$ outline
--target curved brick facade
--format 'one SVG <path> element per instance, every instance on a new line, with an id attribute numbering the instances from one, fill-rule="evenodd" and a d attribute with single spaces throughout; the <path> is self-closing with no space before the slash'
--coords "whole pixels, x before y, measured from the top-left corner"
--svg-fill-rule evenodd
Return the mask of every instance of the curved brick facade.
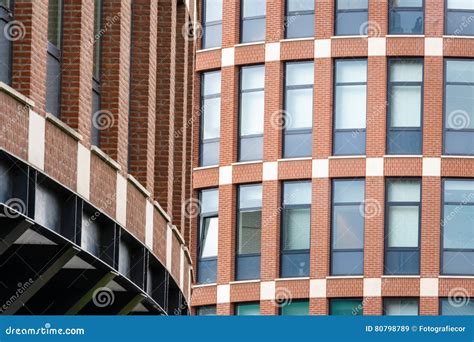
<path id="1" fill-rule="evenodd" d="M 383 301 L 388 298 L 411 297 L 419 301 L 419 314 L 424 315 L 439 315 L 440 301 L 461 288 L 465 296 L 474 296 L 474 281 L 471 275 L 444 275 L 441 269 L 442 180 L 448 178 L 472 179 L 474 175 L 474 161 L 473 157 L 447 155 L 443 152 L 444 74 L 444 60 L 448 58 L 474 58 L 474 38 L 444 35 L 445 1 L 424 1 L 425 34 L 413 36 L 388 35 L 388 0 L 369 0 L 368 19 L 373 28 L 366 36 L 336 36 L 334 32 L 335 1 L 315 1 L 314 37 L 303 39 L 284 39 L 283 23 L 285 10 L 284 1 L 266 1 L 266 34 L 264 43 L 239 44 L 240 20 L 240 1 L 223 1 L 222 48 L 197 50 L 195 66 L 195 115 L 200 115 L 200 75 L 206 71 L 221 70 L 220 162 L 217 166 L 199 167 L 200 126 L 194 125 L 193 188 L 197 197 L 201 189 L 219 188 L 219 234 L 216 283 L 193 285 L 192 304 L 195 309 L 215 304 L 219 315 L 234 314 L 237 304 L 247 302 L 260 303 L 260 314 L 274 315 L 280 312 L 274 298 L 284 297 L 309 300 L 309 314 L 328 315 L 331 299 L 356 298 L 362 300 L 364 315 L 379 315 L 383 313 Z M 384 274 L 385 181 L 389 177 L 418 177 L 421 181 L 420 269 L 418 274 L 408 276 Z M 402 58 L 419 57 L 424 63 L 422 130 L 422 153 L 414 155 L 388 155 L 386 147 L 388 62 L 390 58 Z M 330 271 L 331 197 L 333 179 L 365 178 L 365 205 L 375 201 L 379 206 L 376 214 L 365 216 L 363 274 L 359 276 L 333 276 Z M 334 59 L 355 57 L 367 59 L 367 100 L 366 153 L 358 156 L 333 156 Z M 275 113 L 282 113 L 284 97 L 284 79 L 285 61 L 314 61 L 314 79 L 312 133 L 312 155 L 307 158 L 282 159 L 282 130 L 275 122 Z M 282 182 L 289 180 L 309 180 L 312 185 L 309 277 L 282 279 L 280 275 L 280 214 Z M 261 183 L 263 187 L 262 206 L 261 263 L 260 280 L 235 281 L 237 187 L 249 183 Z M 263 160 L 238 163 L 239 74 L 242 66 L 261 63 L 265 68 Z M 193 259 L 198 260 L 197 245 L 200 219 L 195 218 L 193 225 Z"/>
<path id="2" fill-rule="evenodd" d="M 160 291 L 169 298 L 161 303 L 170 314 L 178 314 L 169 308 L 179 309 L 179 313 L 187 312 L 187 302 L 193 277 L 191 257 L 188 249 L 189 221 L 181 212 L 181 205 L 190 190 L 189 162 L 185 157 L 190 146 L 187 95 L 191 88 L 189 67 L 192 63 L 192 44 L 181 32 L 181 28 L 193 12 L 192 5 L 173 1 L 102 1 L 101 111 L 108 112 L 111 124 L 101 130 L 99 148 L 92 140 L 92 77 L 94 30 L 94 2 L 87 0 L 64 0 L 63 5 L 63 33 L 61 63 L 60 110 L 59 118 L 48 113 L 46 105 L 48 26 L 48 1 L 27 1 L 17 0 L 10 10 L 21 31 L 18 39 L 13 39 L 10 85 L 0 82 L 0 149 L 23 161 L 101 212 L 136 239 L 145 253 L 150 253 L 150 259 L 157 259 L 169 273 Z M 138 285 L 144 291 L 154 291 L 146 281 Z"/>

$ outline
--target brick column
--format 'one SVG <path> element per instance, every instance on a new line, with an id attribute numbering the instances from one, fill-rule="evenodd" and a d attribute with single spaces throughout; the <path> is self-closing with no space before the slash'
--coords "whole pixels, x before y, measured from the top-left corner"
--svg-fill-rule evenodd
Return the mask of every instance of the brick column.
<path id="1" fill-rule="evenodd" d="M 47 53 L 47 47 L 48 5 L 47 1 L 16 0 L 15 3 L 15 19 L 24 25 L 24 37 L 13 44 L 13 64 L 12 87 L 35 102 L 35 109 L 40 115 L 45 115 L 46 77 Z"/>
<path id="2" fill-rule="evenodd" d="M 238 112 L 238 95 L 239 73 L 238 68 L 230 66 L 232 67 L 225 67 L 221 69 L 221 114 L 220 149 L 220 165 L 228 165 L 237 160 L 237 152 Z"/>
<path id="3" fill-rule="evenodd" d="M 283 63 L 277 62 L 267 62 L 265 65 L 265 98 L 264 137 L 264 146 L 263 161 L 274 161 L 281 157 L 282 153 L 282 143 L 283 107 L 283 99 L 282 97 L 284 84 L 283 81 Z"/>
<path id="4" fill-rule="evenodd" d="M 271 281 L 279 277 L 280 239 L 280 220 L 282 208 L 280 203 L 281 195 L 280 187 L 278 181 L 263 181 L 262 202 L 262 222 L 261 245 L 261 275 L 260 277 L 262 281 Z"/>
<path id="5" fill-rule="evenodd" d="M 370 2 L 369 0 L 368 15 L 369 20 L 368 25 L 368 33 L 369 37 L 381 37 L 386 35 L 388 31 L 388 0 L 371 0 Z"/>
<path id="6" fill-rule="evenodd" d="M 425 11 L 424 15 L 425 21 L 425 36 L 442 36 L 444 33 L 444 1 L 440 1 L 426 0 L 425 3 Z"/>
<path id="7" fill-rule="evenodd" d="M 425 56 L 424 63 L 424 88 L 423 133 L 423 156 L 440 156 L 442 153 L 442 140 L 443 132 L 442 133 L 443 122 L 443 57 L 437 57 Z"/>
<path id="8" fill-rule="evenodd" d="M 331 58 L 319 58 L 314 61 L 315 76 L 314 91 L 313 124 L 313 158 L 319 159 L 326 158 L 332 154 L 332 134 L 333 112 L 333 108 L 332 101 L 328 101 L 332 98 L 333 88 L 332 84 L 333 80 L 332 75 L 332 62 Z"/>
<path id="9" fill-rule="evenodd" d="M 132 49 L 132 57 L 130 91 L 129 144 L 129 172 L 146 187 L 149 191 L 153 192 L 154 188 L 155 154 L 155 131 L 156 119 L 155 115 L 156 103 L 156 82 L 157 62 L 156 58 L 157 48 L 157 25 L 158 5 L 156 1 L 144 0 L 139 0 L 133 2 Z"/>
<path id="10" fill-rule="evenodd" d="M 266 1 L 266 43 L 274 42 L 278 42 L 284 38 L 284 25 L 285 5 L 285 1 Z"/>
<path id="11" fill-rule="evenodd" d="M 217 283 L 218 285 L 227 284 L 234 279 L 235 251 L 235 230 L 236 222 L 235 217 L 236 195 L 235 188 L 231 185 L 224 185 L 219 187 L 219 235 L 218 250 Z"/>
<path id="12" fill-rule="evenodd" d="M 115 123 L 109 128 L 100 132 L 100 145 L 101 149 L 118 162 L 121 166 L 123 170 L 127 170 L 128 144 L 129 89 L 130 63 L 131 0 L 126 0 L 118 2 L 109 0 L 104 2 L 103 7 L 103 21 L 104 33 L 102 40 L 101 93 L 101 108 L 111 113 Z"/>
<path id="13" fill-rule="evenodd" d="M 164 209 L 171 216 L 171 208 L 168 207 L 169 195 L 169 175 L 172 174 L 172 165 L 169 165 L 170 162 L 169 151 L 171 116 L 171 112 L 174 108 L 174 85 L 172 81 L 174 77 L 174 54 L 173 50 L 175 47 L 172 42 L 172 31 L 176 24 L 176 7 L 175 2 L 161 1 L 158 1 L 158 12 L 157 29 L 159 37 L 157 40 L 157 75 L 156 98 L 156 121 L 155 144 L 155 196 Z"/>
<path id="14" fill-rule="evenodd" d="M 224 48 L 233 46 L 239 43 L 240 35 L 240 1 L 223 1 L 223 12 L 222 25 L 222 47 Z"/>
<path id="15" fill-rule="evenodd" d="M 310 260 L 310 277 L 324 279 L 329 275 L 330 263 L 330 233 L 331 189 L 331 180 L 328 178 L 317 179 L 313 178 L 312 194 L 311 225 L 311 242 L 310 249 L 311 253 Z"/>
<path id="16" fill-rule="evenodd" d="M 440 272 L 440 252 L 441 216 L 440 212 L 441 200 L 441 177 L 428 177 L 424 176 L 422 180 L 422 191 L 421 236 L 420 246 L 421 250 L 421 263 L 420 261 L 421 270 L 420 274 L 422 278 L 425 277 L 437 277 Z"/>
<path id="17" fill-rule="evenodd" d="M 386 138 L 386 120 L 387 98 L 387 64 L 385 56 L 381 57 L 368 57 L 367 82 L 367 102 L 366 131 L 366 157 L 381 157 L 385 154 Z"/>
<path id="18" fill-rule="evenodd" d="M 333 34 L 334 30 L 334 1 L 315 1 L 315 33 L 317 39 L 326 39 L 330 38 Z"/>

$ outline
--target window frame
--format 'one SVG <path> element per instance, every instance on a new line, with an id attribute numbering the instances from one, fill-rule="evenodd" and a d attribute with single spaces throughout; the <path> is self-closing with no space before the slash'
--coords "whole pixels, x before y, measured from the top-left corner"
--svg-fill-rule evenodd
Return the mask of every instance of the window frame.
<path id="1" fill-rule="evenodd" d="M 438 302 L 438 315 L 441 316 L 448 316 L 450 315 L 443 314 L 443 302 L 449 302 L 450 300 L 450 298 L 446 296 L 440 296 Z M 474 299 L 472 298 L 471 297 L 467 303 L 473 302 L 474 304 Z M 460 316 L 465 316 L 469 317 L 469 315 L 462 315 Z M 452 314 L 451 316 L 453 316 Z"/>
<path id="2" fill-rule="evenodd" d="M 360 304 L 357 306 L 359 307 L 360 305 L 361 309 L 361 314 L 359 315 L 363 315 L 364 303 L 364 302 L 363 298 L 359 297 L 336 297 L 332 298 L 328 298 L 328 315 L 331 316 L 337 316 L 333 314 L 332 302 L 333 303 L 337 301 L 360 301 Z M 355 316 L 357 315 L 353 315 L 351 316 Z"/>
<path id="3" fill-rule="evenodd" d="M 239 29 L 239 44 L 251 44 L 264 43 L 266 40 L 266 20 L 267 14 L 263 15 L 250 17 L 244 17 L 244 2 L 248 0 L 237 0 L 240 1 Z M 258 20 L 261 19 L 265 19 L 265 31 L 264 38 L 263 40 L 251 41 L 243 41 L 243 34 L 244 22 L 247 21 Z M 267 0 L 265 0 L 265 7 L 267 4 Z"/>
<path id="4" fill-rule="evenodd" d="M 467 132 L 472 134 L 474 140 L 474 128 L 455 129 L 451 128 L 448 129 L 446 124 L 447 118 L 447 87 L 448 84 L 447 79 L 447 67 L 448 61 L 473 61 L 473 58 L 461 57 L 444 57 L 443 60 L 443 110 L 442 127 L 443 131 L 442 140 L 442 155 L 459 156 L 474 156 L 474 148 L 472 152 L 468 154 L 454 153 L 450 153 L 446 150 L 447 140 L 447 134 L 449 131 L 453 132 Z M 449 84 L 459 85 L 462 84 L 472 86 L 474 92 L 474 82 L 449 82 Z M 474 110 L 472 116 L 474 117 Z M 474 10 L 473 13 L 474 16 Z"/>
<path id="5" fill-rule="evenodd" d="M 234 315 L 237 316 L 252 316 L 250 315 L 239 315 L 238 312 L 238 308 L 241 306 L 245 306 L 258 305 L 259 311 L 259 315 L 261 315 L 261 308 L 260 301 L 246 301 L 242 302 L 238 302 L 234 304 Z"/>
<path id="6" fill-rule="evenodd" d="M 311 191 L 311 197 L 312 195 L 312 180 L 307 180 L 302 179 L 298 180 L 286 180 L 281 182 L 281 186 L 280 201 L 282 209 L 280 213 L 280 241 L 279 250 L 280 254 L 279 261 L 280 261 L 279 274 L 281 278 L 294 278 L 307 277 L 310 275 L 298 276 L 287 276 L 283 275 L 282 261 L 284 255 L 299 254 L 307 253 L 309 259 L 310 255 L 311 245 L 310 247 L 311 239 L 311 220 L 312 196 L 309 204 L 295 204 L 285 205 L 284 200 L 285 193 L 284 190 L 284 185 L 288 183 L 297 184 L 309 184 Z M 309 209 L 310 221 L 309 234 L 308 249 L 296 249 L 286 250 L 284 249 L 285 233 L 285 229 L 284 225 L 285 219 L 285 213 L 286 209 Z M 309 263 L 309 267 L 311 266 Z"/>
<path id="7" fill-rule="evenodd" d="M 304 158 L 311 158 L 313 151 L 312 145 L 313 135 L 314 105 L 315 94 L 314 93 L 315 89 L 314 82 L 315 84 L 314 75 L 314 60 L 298 60 L 294 61 L 288 61 L 284 62 L 283 69 L 283 106 L 282 117 L 283 121 L 282 140 L 282 149 L 281 154 L 283 159 Z M 295 129 L 288 129 L 286 123 L 286 117 L 288 112 L 287 107 L 288 98 L 287 93 L 288 90 L 295 90 L 304 89 L 312 89 L 311 123 L 312 123 L 311 128 Z M 293 64 L 305 64 L 308 63 L 312 63 L 313 67 L 313 82 L 311 86 L 307 84 L 291 85 L 287 87 L 287 66 Z M 298 155 L 286 156 L 285 153 L 287 143 L 286 138 L 287 136 L 296 135 L 301 135 L 304 134 L 311 134 L 311 153 L 308 155 Z"/>
<path id="8" fill-rule="evenodd" d="M 410 275 L 420 275 L 421 269 L 421 231 L 422 227 L 421 223 L 422 219 L 422 177 L 385 177 L 385 188 L 384 193 L 385 199 L 384 240 L 384 255 L 383 259 L 384 271 L 384 275 L 397 275 L 401 276 Z M 393 206 L 401 207 L 406 206 L 418 206 L 418 247 L 388 247 L 389 227 L 389 209 Z M 418 252 L 418 272 L 413 274 L 411 273 L 388 273 L 386 269 L 387 253 L 391 251 L 397 251 Z M 389 183 L 394 180 L 417 180 L 419 183 L 419 202 L 388 202 Z"/>
<path id="9" fill-rule="evenodd" d="M 367 20 L 368 22 L 369 7 L 368 0 L 367 3 L 367 8 L 363 11 L 359 9 L 339 10 L 338 8 L 339 0 L 335 0 L 334 7 L 334 22 L 333 24 L 334 36 L 366 36 L 367 34 L 366 35 L 362 35 L 360 31 L 360 26 L 359 29 L 359 33 L 357 34 L 340 34 L 337 32 L 337 28 L 338 14 L 341 13 L 367 13 Z"/>
<path id="10" fill-rule="evenodd" d="M 203 214 L 200 209 L 198 220 L 198 229 L 197 250 L 196 248 L 197 254 L 197 264 L 196 262 L 197 275 L 196 279 L 198 284 L 205 284 L 216 283 L 211 281 L 210 283 L 204 282 L 200 282 L 199 279 L 200 270 L 199 269 L 200 263 L 203 261 L 216 261 L 217 264 L 218 256 L 217 254 L 215 257 L 206 257 L 202 258 L 201 253 L 202 255 L 202 250 L 204 238 L 204 221 L 207 219 L 211 219 L 215 218 L 219 219 L 219 210 L 210 212 L 206 212 Z M 219 201 L 219 187 L 214 187 L 212 188 L 207 188 L 199 190 L 199 203 L 202 203 L 202 193 L 206 191 L 217 191 L 217 197 L 218 195 L 217 201 Z M 217 276 L 217 268 L 216 270 L 216 278 Z"/>
<path id="11" fill-rule="evenodd" d="M 334 223 L 335 225 L 334 216 L 334 210 L 335 206 L 359 206 L 363 205 L 365 211 L 365 195 L 366 179 L 363 177 L 357 177 L 353 178 L 333 178 L 331 181 L 330 224 L 330 237 L 329 272 L 330 276 L 359 276 L 364 274 L 365 259 L 365 217 L 361 214 L 364 222 L 362 248 L 354 248 L 334 249 L 333 243 L 335 238 L 334 233 Z M 334 274 L 334 269 L 333 264 L 334 256 L 333 256 L 335 252 L 362 252 L 362 274 Z M 334 184 L 339 181 L 364 181 L 364 198 L 362 202 L 344 202 L 340 204 L 336 204 L 334 200 L 335 198 L 335 188 Z"/>
<path id="12" fill-rule="evenodd" d="M 460 252 L 458 253 L 467 252 L 474 253 L 474 248 L 467 248 L 463 249 L 455 248 L 450 248 L 446 249 L 444 246 L 444 238 L 445 226 L 444 222 L 445 216 L 445 205 L 454 205 L 459 206 L 461 205 L 466 206 L 470 206 L 474 207 L 474 203 L 467 203 L 461 204 L 458 202 L 445 202 L 445 185 L 446 181 L 464 181 L 468 180 L 474 183 L 474 178 L 446 177 L 441 177 L 441 208 L 440 215 L 441 213 L 440 234 L 440 275 L 447 276 L 458 276 L 465 277 L 474 276 L 474 271 L 470 274 L 448 273 L 444 272 L 443 267 L 445 259 L 444 254 L 446 251 L 451 252 Z"/>
<path id="13" fill-rule="evenodd" d="M 260 248 L 260 253 L 253 253 L 239 254 L 239 241 L 240 233 L 239 235 L 240 227 L 240 213 L 243 212 L 256 211 L 260 211 L 261 218 L 260 235 L 262 232 L 262 221 L 263 199 L 263 183 L 246 183 L 244 184 L 239 184 L 237 187 L 236 224 L 235 247 L 235 276 L 234 276 L 237 281 L 242 280 L 249 280 L 260 279 L 260 276 L 257 278 L 248 279 L 244 279 L 238 276 L 238 269 L 239 257 L 259 257 L 259 274 L 260 274 L 261 250 L 261 245 Z M 262 190 L 261 207 L 251 207 L 243 209 L 240 208 L 240 199 L 241 187 L 259 186 L 257 185 L 261 186 Z"/>
<path id="14" fill-rule="evenodd" d="M 278 311 L 278 315 L 281 316 L 309 316 L 310 314 L 310 303 L 309 299 L 301 298 L 297 299 L 295 299 L 288 303 L 284 303 L 286 304 L 284 305 L 279 306 Z M 285 307 L 286 307 L 295 303 L 306 303 L 308 306 L 308 312 L 307 314 L 289 315 L 285 315 L 283 312 Z"/>
<path id="15" fill-rule="evenodd" d="M 205 50 L 208 49 L 216 49 L 221 47 L 222 45 L 222 21 L 223 13 L 221 13 L 221 20 L 219 21 L 212 21 L 208 23 L 206 17 L 207 0 L 203 0 L 202 3 L 202 30 L 201 45 L 201 49 Z M 220 45 L 213 47 L 204 47 L 204 43 L 206 40 L 206 32 L 207 27 L 212 26 L 217 26 L 220 25 L 221 27 L 221 41 Z"/>
<path id="16" fill-rule="evenodd" d="M 3 21 L 7 25 L 14 20 L 14 8 L 15 0 L 9 0 L 8 8 L 0 5 L 0 21 Z M 8 41 L 9 49 L 8 56 L 8 60 L 5 65 L 8 69 L 7 74 L 8 72 L 8 82 L 5 82 L 6 84 L 11 86 L 13 74 L 13 40 L 8 40 L 5 36 L 4 39 Z"/>
<path id="17" fill-rule="evenodd" d="M 401 57 L 395 57 L 391 58 L 388 58 L 387 65 L 387 97 L 386 132 L 386 153 L 389 155 L 421 155 L 423 151 L 424 108 L 424 83 L 425 79 L 424 74 L 424 62 L 423 57 L 409 57 L 405 58 Z M 391 96 L 394 92 L 392 90 L 393 86 L 401 86 L 420 86 L 420 98 L 421 96 L 420 105 L 420 124 L 419 128 L 411 127 L 395 128 L 391 126 L 392 112 L 392 105 Z M 389 151 L 389 141 L 392 132 L 406 131 L 419 132 L 421 140 L 419 153 L 406 152 L 406 153 L 401 152 L 393 153 Z M 390 76 L 393 63 L 400 60 L 418 62 L 421 64 L 422 72 L 422 78 L 420 82 L 412 82 L 414 81 L 406 82 L 392 82 Z"/>
<path id="18" fill-rule="evenodd" d="M 448 16 L 449 12 L 468 13 L 474 16 L 474 9 L 470 10 L 449 9 L 448 6 L 448 1 L 450 0 L 444 0 L 444 9 L 445 7 L 444 16 L 445 20 L 444 21 L 443 34 L 449 36 L 459 36 L 470 37 L 474 37 L 474 35 L 450 33 L 447 32 L 448 24 Z"/>
<path id="19" fill-rule="evenodd" d="M 263 101 L 265 102 L 265 63 L 262 64 L 244 65 L 240 67 L 239 78 L 239 86 L 238 90 L 239 94 L 238 105 L 238 135 L 237 154 L 238 162 L 243 162 L 258 161 L 263 160 L 264 146 L 264 127 L 262 127 L 262 134 L 253 134 L 242 136 L 241 132 L 242 126 L 242 98 L 244 93 L 263 92 Z M 249 90 L 242 90 L 242 69 L 257 68 L 259 67 L 263 67 L 264 73 L 264 88 L 253 88 Z M 250 159 L 242 158 L 241 154 L 242 150 L 241 148 L 242 140 L 248 138 L 250 139 L 255 138 L 262 138 L 262 144 L 261 148 L 262 158 L 260 159 Z M 265 103 L 264 105 L 264 113 L 261 115 L 265 116 Z"/>
<path id="20" fill-rule="evenodd" d="M 368 98 L 368 58 L 360 57 L 355 58 L 334 58 L 333 63 L 333 88 L 332 101 L 333 105 L 332 116 L 332 156 L 362 156 L 366 154 L 367 150 L 366 136 L 367 128 L 367 120 Z M 366 89 L 365 97 L 366 105 L 365 119 L 366 121 L 364 129 L 357 128 L 341 129 L 336 129 L 337 121 L 337 108 L 337 100 L 336 91 L 338 86 L 356 86 L 359 85 L 365 85 Z M 355 62 L 358 61 L 365 61 L 366 65 L 366 82 L 348 82 L 340 84 L 336 81 L 337 71 L 336 66 L 338 61 L 347 61 L 347 60 Z M 340 132 L 363 132 L 365 137 L 364 142 L 364 152 L 360 154 L 346 154 L 336 153 L 336 133 Z"/>
<path id="21" fill-rule="evenodd" d="M 395 0 L 389 0 L 388 5 L 388 35 L 411 35 L 409 36 L 418 35 L 424 35 L 425 33 L 425 0 L 420 0 L 423 2 L 422 3 L 421 7 L 395 7 L 392 5 Z M 398 33 L 394 33 L 390 31 L 392 31 L 391 20 L 391 16 L 392 12 L 414 12 L 416 11 L 417 12 L 421 11 L 423 13 L 422 22 L 422 32 L 420 33 L 404 33 L 402 32 Z"/>
<path id="22" fill-rule="evenodd" d="M 217 94 L 203 95 L 204 91 L 204 79 L 206 74 L 215 73 L 219 73 L 221 78 L 222 74 L 220 69 L 213 69 L 200 73 L 200 104 L 199 111 L 200 115 L 199 144 L 198 163 L 198 167 L 207 167 L 218 166 L 220 163 L 220 131 L 219 134 L 219 138 L 203 139 L 204 127 L 204 123 L 205 111 L 203 110 L 204 106 L 205 99 L 219 98 L 220 102 L 220 105 L 222 105 L 222 88 L 220 88 L 220 92 Z M 203 165 L 203 148 L 204 144 L 209 143 L 215 143 L 215 142 L 219 143 L 219 155 L 217 156 L 218 162 L 217 164 Z M 219 120 L 221 120 L 221 111 L 219 114 Z M 222 79 L 221 80 L 221 86 L 222 84 Z M 220 122 L 219 125 L 220 128 Z"/>
<path id="23" fill-rule="evenodd" d="M 99 11 L 98 18 L 96 18 L 96 13 L 94 12 L 94 36 L 93 56 L 94 62 L 93 62 L 92 85 L 92 111 L 91 122 L 92 120 L 91 129 L 91 140 L 93 145 L 100 146 L 100 135 L 101 131 L 93 125 L 95 121 L 94 115 L 101 110 L 101 104 L 102 100 L 101 91 L 101 83 L 102 61 L 103 44 L 102 43 L 102 35 L 100 35 L 100 31 L 102 30 L 103 20 L 103 16 L 104 0 L 98 0 L 100 8 L 97 10 Z M 94 96 L 97 96 L 98 100 L 98 109 L 94 107 Z M 95 32 L 96 24 L 95 19 L 98 19 L 100 21 L 98 25 L 99 29 L 99 32 Z M 96 57 L 98 57 L 97 65 L 95 62 Z M 96 70 L 98 73 L 98 79 L 95 74 Z M 94 37 L 98 34 L 99 38 Z M 96 48 L 96 43 L 97 44 L 97 51 Z M 98 56 L 95 56 L 97 52 Z M 94 10 L 96 10 L 94 5 Z M 95 6 L 95 0 L 94 3 Z"/>
<path id="24" fill-rule="evenodd" d="M 386 303 L 391 300 L 397 300 L 404 301 L 402 300 L 413 301 L 417 301 L 417 314 L 419 317 L 420 313 L 420 302 L 419 297 L 410 297 L 405 296 L 401 297 L 384 297 L 382 301 L 382 315 L 384 316 L 388 316 L 386 313 Z M 399 316 L 404 317 L 408 315 L 396 315 Z"/>
<path id="25" fill-rule="evenodd" d="M 59 89 L 57 101 L 58 113 L 50 113 L 57 117 L 61 117 L 62 91 L 62 70 L 63 64 L 62 51 L 64 43 L 64 0 L 57 0 L 60 5 L 60 12 L 58 16 L 58 20 L 60 20 L 61 24 L 59 29 L 60 41 L 60 47 L 56 46 L 47 39 L 47 56 L 55 60 L 58 64 L 60 72 L 59 71 L 58 79 Z M 48 77 L 46 77 L 46 93 L 45 106 L 47 107 L 48 100 Z M 48 67 L 46 64 L 46 72 L 48 75 Z M 46 112 L 48 110 L 46 107 Z"/>
<path id="26" fill-rule="evenodd" d="M 288 4 L 289 0 L 285 0 L 284 7 L 285 5 L 284 12 L 284 39 L 299 39 L 310 38 L 315 36 L 315 14 L 316 10 L 315 5 L 313 10 L 291 11 L 289 11 Z M 299 37 L 288 37 L 288 17 L 305 15 L 309 15 L 310 14 L 314 15 L 313 16 L 313 29 L 312 27 L 313 34 L 309 36 Z"/>

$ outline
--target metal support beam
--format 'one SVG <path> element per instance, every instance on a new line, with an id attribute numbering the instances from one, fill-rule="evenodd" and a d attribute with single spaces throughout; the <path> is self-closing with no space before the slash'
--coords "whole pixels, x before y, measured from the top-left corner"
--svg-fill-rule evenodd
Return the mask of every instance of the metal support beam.
<path id="1" fill-rule="evenodd" d="M 13 302 L 2 314 L 5 315 L 13 315 L 47 283 L 51 278 L 59 272 L 66 263 L 80 251 L 75 247 L 69 247 L 66 251 L 59 256 L 51 265 L 34 280 L 30 287 L 25 290 L 18 299 Z"/>
<path id="2" fill-rule="evenodd" d="M 11 245 L 17 240 L 18 240 L 23 233 L 33 225 L 33 222 L 32 222 L 28 220 L 23 220 L 17 224 L 14 228 L 4 234 L 0 237 L 0 255 L 1 255 L 6 252 Z"/>
<path id="3" fill-rule="evenodd" d="M 118 313 L 118 315 L 128 315 L 138 304 L 142 302 L 142 300 L 146 297 L 142 294 L 138 294 L 121 309 Z"/>
<path id="4" fill-rule="evenodd" d="M 105 286 L 113 279 L 114 279 L 117 274 L 115 273 L 109 272 L 103 277 L 92 287 L 91 287 L 89 291 L 76 302 L 66 313 L 66 315 L 76 315 L 92 300 L 93 294 L 97 289 Z"/>

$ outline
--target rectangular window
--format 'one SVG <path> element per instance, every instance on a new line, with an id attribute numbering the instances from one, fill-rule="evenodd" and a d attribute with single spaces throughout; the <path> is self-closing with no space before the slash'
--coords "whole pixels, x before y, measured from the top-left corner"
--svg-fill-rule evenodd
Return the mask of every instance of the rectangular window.
<path id="1" fill-rule="evenodd" d="M 204 73 L 201 78 L 201 122 L 200 145 L 200 166 L 219 165 L 219 159 L 220 125 L 221 94 L 221 72 L 219 71 L 210 72 Z"/>
<path id="2" fill-rule="evenodd" d="M 48 35 L 47 58 L 47 73 L 46 96 L 46 111 L 59 118 L 60 112 L 61 82 L 61 64 L 63 23 L 62 22 L 63 5 L 62 0 L 49 0 L 48 5 Z"/>
<path id="3" fill-rule="evenodd" d="M 331 275 L 363 275 L 364 257 L 364 210 L 365 180 L 355 180 L 333 180 L 333 187 L 332 194 L 333 198 L 332 219 L 332 242 Z"/>
<path id="4" fill-rule="evenodd" d="M 219 223 L 218 218 L 218 189 L 201 190 L 200 197 L 199 235 L 198 256 L 198 283 L 216 283 L 217 271 L 218 227 Z"/>
<path id="5" fill-rule="evenodd" d="M 280 309 L 280 315 L 285 316 L 302 316 L 309 315 L 309 301 L 307 300 L 292 300 L 291 302 L 287 303 L 284 304 Z"/>
<path id="6" fill-rule="evenodd" d="M 389 9 L 389 34 L 397 34 L 420 35 L 424 33 L 424 15 L 423 0 L 390 0 Z"/>
<path id="7" fill-rule="evenodd" d="M 444 153 L 451 155 L 474 155 L 474 60 L 449 59 L 445 61 L 445 112 Z"/>
<path id="8" fill-rule="evenodd" d="M 418 155 L 422 153 L 422 122 L 423 100 L 423 62 L 419 59 L 409 59 L 405 60 L 397 59 L 389 60 L 389 75 L 388 96 L 389 104 L 388 117 L 387 150 L 388 154 L 413 154 Z"/>
<path id="9" fill-rule="evenodd" d="M 366 146 L 366 119 L 367 97 L 367 60 L 356 60 L 352 59 L 348 60 L 344 60 L 340 59 L 335 61 L 335 96 L 334 107 L 335 114 L 333 151 L 334 155 L 364 155 Z"/>
<path id="10" fill-rule="evenodd" d="M 419 315 L 419 304 L 418 299 L 394 298 L 388 298 L 384 300 L 384 315 L 391 316 L 415 316 Z"/>
<path id="11" fill-rule="evenodd" d="M 281 259 L 280 272 L 282 277 L 302 277 L 309 276 L 310 246 L 310 228 L 311 222 L 310 217 L 312 188 L 311 187 L 311 181 L 290 181 L 283 183 L 283 192 L 281 244 Z"/>
<path id="12" fill-rule="evenodd" d="M 446 316 L 474 316 L 474 300 L 466 298 L 463 302 L 459 303 L 451 298 L 445 298 L 441 300 L 441 315 Z"/>
<path id="13" fill-rule="evenodd" d="M 222 34 L 222 14 L 223 0 L 204 0 L 203 3 L 203 28 L 202 47 L 203 49 L 219 47 L 221 46 Z"/>
<path id="14" fill-rule="evenodd" d="M 414 275 L 419 274 L 420 268 L 420 255 L 419 236 L 421 217 L 421 183 L 419 179 L 387 179 L 386 222 L 387 227 L 385 241 L 385 274 L 389 275 L 402 274 Z"/>
<path id="15" fill-rule="evenodd" d="M 197 308 L 196 309 L 196 315 L 199 316 L 212 316 L 216 315 L 216 306 L 214 305 L 208 305 L 204 306 L 201 306 Z"/>
<path id="16" fill-rule="evenodd" d="M 442 274 L 449 275 L 474 275 L 474 231 L 473 227 L 474 217 L 474 180 L 457 180 L 447 179 L 443 181 L 443 196 L 444 204 L 443 209 L 442 232 L 442 244 L 443 248 L 442 261 Z"/>
<path id="17" fill-rule="evenodd" d="M 314 67 L 313 62 L 296 62 L 292 63 L 286 63 L 285 70 L 285 91 L 284 130 L 283 153 L 283 158 L 310 157 L 312 154 L 312 131 L 313 109 L 313 97 Z"/>
<path id="18" fill-rule="evenodd" d="M 315 0 L 287 0 L 286 3 L 285 34 L 285 38 L 289 39 L 291 38 L 295 38 L 314 37 L 314 8 Z"/>
<path id="19" fill-rule="evenodd" d="M 94 35 L 93 58 L 93 66 L 92 89 L 92 113 L 91 136 L 92 144 L 98 146 L 100 145 L 100 141 L 99 118 L 101 106 L 100 82 L 101 78 L 101 44 L 102 36 L 101 32 L 102 26 L 102 0 L 94 0 Z"/>
<path id="20" fill-rule="evenodd" d="M 255 303 L 251 302 L 253 303 L 241 303 L 235 304 L 235 315 L 240 316 L 256 316 L 260 315 L 260 305 L 259 303 Z"/>
<path id="21" fill-rule="evenodd" d="M 13 9 L 8 0 L 4 0 L 0 2 L 0 69 L 0 82 L 4 82 L 6 84 L 11 85 L 12 69 L 12 50 L 13 38 L 8 36 L 14 34 L 11 29 L 12 28 L 9 24 L 13 18 Z"/>
<path id="22" fill-rule="evenodd" d="M 367 35 L 368 23 L 368 0 L 336 0 L 335 30 L 335 35 Z"/>
<path id="23" fill-rule="evenodd" d="M 330 306 L 329 310 L 331 315 L 336 316 L 352 316 L 363 315 L 363 307 L 361 299 L 330 299 Z"/>
<path id="24" fill-rule="evenodd" d="M 261 220 L 262 210 L 262 188 L 261 184 L 253 184 L 251 185 L 240 185 L 238 191 L 238 212 L 237 217 L 238 223 L 236 261 L 236 280 L 260 279 L 260 274 L 261 237 L 262 224 Z"/>
<path id="25" fill-rule="evenodd" d="M 445 30 L 447 35 L 464 36 L 474 36 L 474 25 L 471 24 L 474 20 L 474 2 L 471 0 L 447 0 L 446 3 Z"/>
<path id="26" fill-rule="evenodd" d="M 239 134 L 240 138 L 239 143 L 239 161 L 244 161 L 261 160 L 263 156 L 263 141 L 264 119 L 264 95 L 265 69 L 263 65 L 241 67 L 240 90 L 240 111 Z"/>
<path id="27" fill-rule="evenodd" d="M 266 23 L 266 0 L 242 0 L 241 5 L 241 43 L 257 42 L 261 41 L 265 41 Z"/>

